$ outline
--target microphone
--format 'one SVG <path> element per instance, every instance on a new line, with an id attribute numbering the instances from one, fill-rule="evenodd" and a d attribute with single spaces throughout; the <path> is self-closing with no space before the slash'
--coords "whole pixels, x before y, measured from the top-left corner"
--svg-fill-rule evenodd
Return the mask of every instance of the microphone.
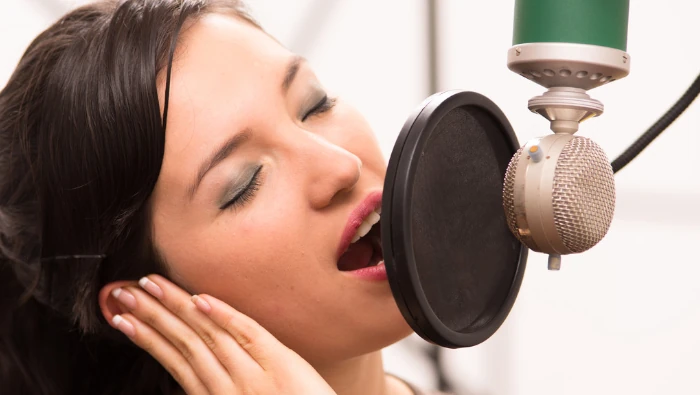
<path id="1" fill-rule="evenodd" d="M 629 75 L 631 59 L 626 49 L 629 0 L 515 0 L 513 45 L 508 51 L 507 65 L 509 69 L 546 88 L 546 93 L 528 100 L 528 108 L 548 120 L 553 134 L 527 141 L 513 156 L 506 171 L 503 190 L 503 204 L 509 229 L 517 239 L 533 251 L 549 254 L 548 269 L 560 270 L 562 255 L 584 252 L 597 244 L 606 235 L 613 218 L 615 202 L 615 187 L 613 169 L 603 149 L 590 139 L 574 135 L 583 121 L 602 114 L 605 106 L 586 92 Z"/>
<path id="2" fill-rule="evenodd" d="M 388 281 L 398 308 L 411 328 L 426 340 L 446 348 L 471 347 L 484 342 L 500 328 L 515 303 L 523 278 L 530 249 L 550 255 L 549 269 L 559 270 L 562 255 L 584 252 L 598 243 L 607 234 L 615 208 L 615 186 L 613 173 L 633 159 L 681 113 L 700 92 L 700 77 L 667 113 L 611 165 L 602 148 L 589 139 L 575 136 L 581 122 L 604 112 L 602 103 L 590 97 L 587 91 L 629 75 L 630 60 L 626 47 L 629 0 L 516 0 L 513 47 L 508 52 L 508 68 L 546 88 L 545 93 L 528 101 L 529 109 L 547 118 L 554 133 L 521 144 L 504 112 L 494 102 L 479 93 L 460 90 L 437 92 L 420 104 L 407 118 L 396 140 L 389 159 L 382 196 L 381 245 Z"/>

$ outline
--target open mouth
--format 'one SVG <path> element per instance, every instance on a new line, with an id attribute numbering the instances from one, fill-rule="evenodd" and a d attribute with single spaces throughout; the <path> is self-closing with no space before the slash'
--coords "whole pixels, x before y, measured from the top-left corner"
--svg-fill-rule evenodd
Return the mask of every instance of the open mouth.
<path id="1" fill-rule="evenodd" d="M 342 254 L 338 260 L 337 266 L 340 271 L 352 271 L 362 269 L 369 267 L 376 266 L 383 262 L 383 254 L 381 244 L 381 238 L 379 213 L 373 210 L 358 228 L 353 240 L 346 251 Z"/>

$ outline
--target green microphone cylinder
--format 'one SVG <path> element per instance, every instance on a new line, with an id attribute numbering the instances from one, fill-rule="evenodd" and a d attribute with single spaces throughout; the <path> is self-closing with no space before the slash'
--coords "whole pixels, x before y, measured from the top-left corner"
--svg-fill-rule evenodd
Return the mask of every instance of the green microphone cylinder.
<path id="1" fill-rule="evenodd" d="M 573 43 L 594 45 L 618 49 L 626 52 L 629 8 L 629 0 L 516 0 L 515 5 L 513 40 L 513 45 L 529 43 Z"/>
<path id="2" fill-rule="evenodd" d="M 631 60 L 630 55 L 626 52 L 629 8 L 630 0 L 515 0 L 513 45 L 508 51 L 507 65 L 510 70 L 546 88 L 547 92 L 528 101 L 528 109 L 540 114 L 551 122 L 550 127 L 555 133 L 576 133 L 580 122 L 603 113 L 603 103 L 588 96 L 587 91 L 623 78 L 629 74 Z"/>

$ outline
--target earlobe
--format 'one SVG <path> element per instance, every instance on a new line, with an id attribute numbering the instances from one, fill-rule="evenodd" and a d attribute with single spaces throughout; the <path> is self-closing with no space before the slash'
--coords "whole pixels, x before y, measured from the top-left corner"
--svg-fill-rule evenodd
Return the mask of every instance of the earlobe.
<path id="1" fill-rule="evenodd" d="M 100 290 L 98 297 L 99 304 L 101 312 L 108 323 L 112 324 L 112 319 L 115 315 L 122 314 L 127 312 L 123 306 L 119 303 L 112 293 L 115 289 L 131 285 L 132 286 L 137 285 L 137 281 L 119 281 L 117 282 L 113 282 L 106 285 Z"/>

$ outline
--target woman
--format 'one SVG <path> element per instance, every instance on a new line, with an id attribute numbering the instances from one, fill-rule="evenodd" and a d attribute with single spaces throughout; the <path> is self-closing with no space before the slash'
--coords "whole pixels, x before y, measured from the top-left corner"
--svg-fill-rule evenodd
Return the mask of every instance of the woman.
<path id="1" fill-rule="evenodd" d="M 326 92 L 307 63 L 264 33 L 234 0 L 130 0 L 101 2 L 72 11 L 34 40 L 0 95 L 0 277 L 2 291 L 0 360 L 2 393 L 61 394 L 249 394 L 411 394 L 410 386 L 383 373 L 380 350 L 410 333 L 393 300 L 383 266 L 377 226 L 385 164 L 372 131 L 356 110 Z"/>

